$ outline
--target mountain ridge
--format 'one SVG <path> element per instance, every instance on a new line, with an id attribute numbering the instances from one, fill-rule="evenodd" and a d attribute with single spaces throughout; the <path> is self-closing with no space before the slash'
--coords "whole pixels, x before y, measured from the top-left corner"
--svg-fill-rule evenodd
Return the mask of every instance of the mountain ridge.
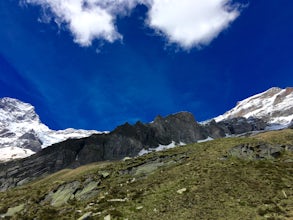
<path id="1" fill-rule="evenodd" d="M 151 123 L 146 123 L 138 122 L 132 125 L 128 123 L 119 126 L 111 132 L 93 135 L 79 139 L 68 139 L 48 147 L 27 158 L 0 164 L 0 170 L 3 170 L 0 174 L 0 190 L 4 190 L 8 188 L 23 184 L 28 181 L 66 168 L 72 168 L 94 162 L 109 160 L 119 160 L 125 157 L 133 157 L 151 151 L 169 148 L 178 145 L 187 144 L 231 136 L 240 135 L 263 131 L 270 126 L 267 122 L 260 118 L 247 117 L 241 117 L 229 118 L 221 120 L 212 120 L 203 124 L 197 122 L 192 114 L 188 112 L 180 112 L 163 117 L 158 115 Z M 281 91 L 277 89 L 272 89 L 263 94 L 275 93 Z M 286 90 L 286 96 L 291 94 L 290 90 Z"/>
<path id="2" fill-rule="evenodd" d="M 92 134 L 101 132 L 91 130 L 73 129 L 69 128 L 64 130 L 60 130 L 56 131 L 49 128 L 49 127 L 42 123 L 34 108 L 31 104 L 23 102 L 13 98 L 5 97 L 0 99 L 0 149 L 2 152 L 0 160 L 4 160 L 15 159 L 31 155 L 40 150 L 55 143 L 63 141 L 70 138 L 79 138 L 89 136 Z"/>
<path id="3" fill-rule="evenodd" d="M 54 144 L 44 149 L 29 157 L 4 163 L 0 163 L 0 191 L 16 186 L 22 185 L 27 182 L 39 177 L 53 173 L 66 168 L 75 168 L 90 163 L 102 161 L 111 161 L 120 160 L 126 157 L 133 157 L 137 156 L 143 151 L 152 151 L 158 147 L 164 149 L 162 146 L 166 146 L 171 144 L 176 145 L 188 144 L 203 140 L 208 140 L 227 136 L 227 134 L 231 135 L 235 135 L 262 130 L 266 127 L 265 123 L 258 119 L 250 120 L 243 118 L 232 119 L 217 123 L 213 121 L 206 125 L 202 125 L 195 121 L 193 115 L 187 112 L 182 112 L 164 117 L 158 117 L 151 123 L 144 124 L 140 122 L 133 125 L 126 123 L 118 127 L 111 132 L 106 134 L 94 134 L 88 137 L 77 139 L 69 139 L 59 143 Z"/>
<path id="4" fill-rule="evenodd" d="M 238 102 L 235 107 L 223 114 L 213 119 L 218 122 L 227 119 L 238 117 L 242 117 L 247 118 L 251 117 L 263 119 L 268 124 L 270 129 L 279 129 L 284 128 L 290 125 L 293 121 L 293 87 L 289 87 L 282 89 L 277 87 L 273 87 L 263 92 L 255 95 Z"/>

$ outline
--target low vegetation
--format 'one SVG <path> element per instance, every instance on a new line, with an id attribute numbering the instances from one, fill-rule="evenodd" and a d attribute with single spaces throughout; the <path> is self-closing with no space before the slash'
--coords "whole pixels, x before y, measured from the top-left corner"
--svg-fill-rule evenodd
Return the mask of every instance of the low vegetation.
<path id="1" fill-rule="evenodd" d="M 0 193 L 0 212 L 3 218 L 12 219 L 125 219 L 133 220 L 148 219 L 216 219 L 293 219 L 293 154 L 290 149 L 293 145 L 293 129 L 262 133 L 249 137 L 227 138 L 175 148 L 161 152 L 156 152 L 132 159 L 128 158 L 123 161 L 96 163 L 87 165 L 73 170 L 67 169 L 17 188 Z M 255 159 L 240 157 L 229 153 L 234 146 L 245 145 L 253 146 L 258 144 L 281 145 L 283 150 L 276 158 Z"/>

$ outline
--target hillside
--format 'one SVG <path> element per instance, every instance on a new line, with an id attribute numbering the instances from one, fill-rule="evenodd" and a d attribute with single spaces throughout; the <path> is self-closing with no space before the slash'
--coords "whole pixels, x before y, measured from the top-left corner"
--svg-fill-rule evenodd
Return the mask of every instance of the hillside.
<path id="1" fill-rule="evenodd" d="M 66 169 L 16 188 L 0 193 L 0 212 L 3 217 L 14 219 L 138 219 L 260 219 L 293 219 L 293 129 L 265 132 L 249 137 L 222 138 L 207 142 L 187 145 L 159 152 L 155 152 L 135 158 L 127 158 L 123 161 L 109 162 L 101 162 L 82 166 L 76 169 Z"/>

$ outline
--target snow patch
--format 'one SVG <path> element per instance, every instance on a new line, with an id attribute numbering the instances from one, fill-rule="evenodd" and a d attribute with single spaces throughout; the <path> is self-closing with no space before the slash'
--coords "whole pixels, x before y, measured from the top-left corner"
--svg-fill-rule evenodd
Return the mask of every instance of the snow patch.
<path id="1" fill-rule="evenodd" d="M 207 137 L 207 138 L 202 140 L 198 140 L 197 143 L 201 143 L 213 140 L 215 140 L 211 137 Z"/>
<path id="2" fill-rule="evenodd" d="M 166 145 L 161 145 L 161 144 L 157 147 L 150 148 L 146 149 L 142 149 L 138 154 L 138 156 L 143 156 L 141 155 L 147 154 L 152 152 L 156 152 L 165 150 L 173 148 L 177 146 L 182 146 L 186 145 L 185 143 L 181 142 L 178 144 L 177 145 L 175 141 L 172 141 L 170 144 Z"/>
<path id="3" fill-rule="evenodd" d="M 20 148 L 21 147 L 5 147 L 0 149 L 1 153 L 0 154 L 0 161 L 3 162 L 8 161 L 14 159 L 18 159 L 30 156 L 34 154 L 35 152 L 32 151 L 32 150 Z"/>

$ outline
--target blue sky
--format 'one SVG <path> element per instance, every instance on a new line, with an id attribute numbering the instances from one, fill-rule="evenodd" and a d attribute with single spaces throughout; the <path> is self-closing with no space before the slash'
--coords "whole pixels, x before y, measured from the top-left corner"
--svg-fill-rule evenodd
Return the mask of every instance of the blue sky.
<path id="1" fill-rule="evenodd" d="M 245 0 L 232 2 L 227 0 L 209 1 L 177 0 L 121 0 L 117 1 L 105 0 L 55 0 L 6 0 L 0 2 L 0 97 L 14 97 L 34 105 L 43 122 L 53 129 L 76 128 L 104 130 L 111 130 L 116 126 L 127 121 L 133 123 L 137 121 L 150 122 L 157 115 L 166 115 L 180 111 L 191 111 L 199 122 L 219 115 L 235 106 L 236 102 L 274 86 L 285 88 L 293 85 L 293 12 L 293 2 L 289 0 L 269 1 L 262 0 L 252 1 Z"/>

